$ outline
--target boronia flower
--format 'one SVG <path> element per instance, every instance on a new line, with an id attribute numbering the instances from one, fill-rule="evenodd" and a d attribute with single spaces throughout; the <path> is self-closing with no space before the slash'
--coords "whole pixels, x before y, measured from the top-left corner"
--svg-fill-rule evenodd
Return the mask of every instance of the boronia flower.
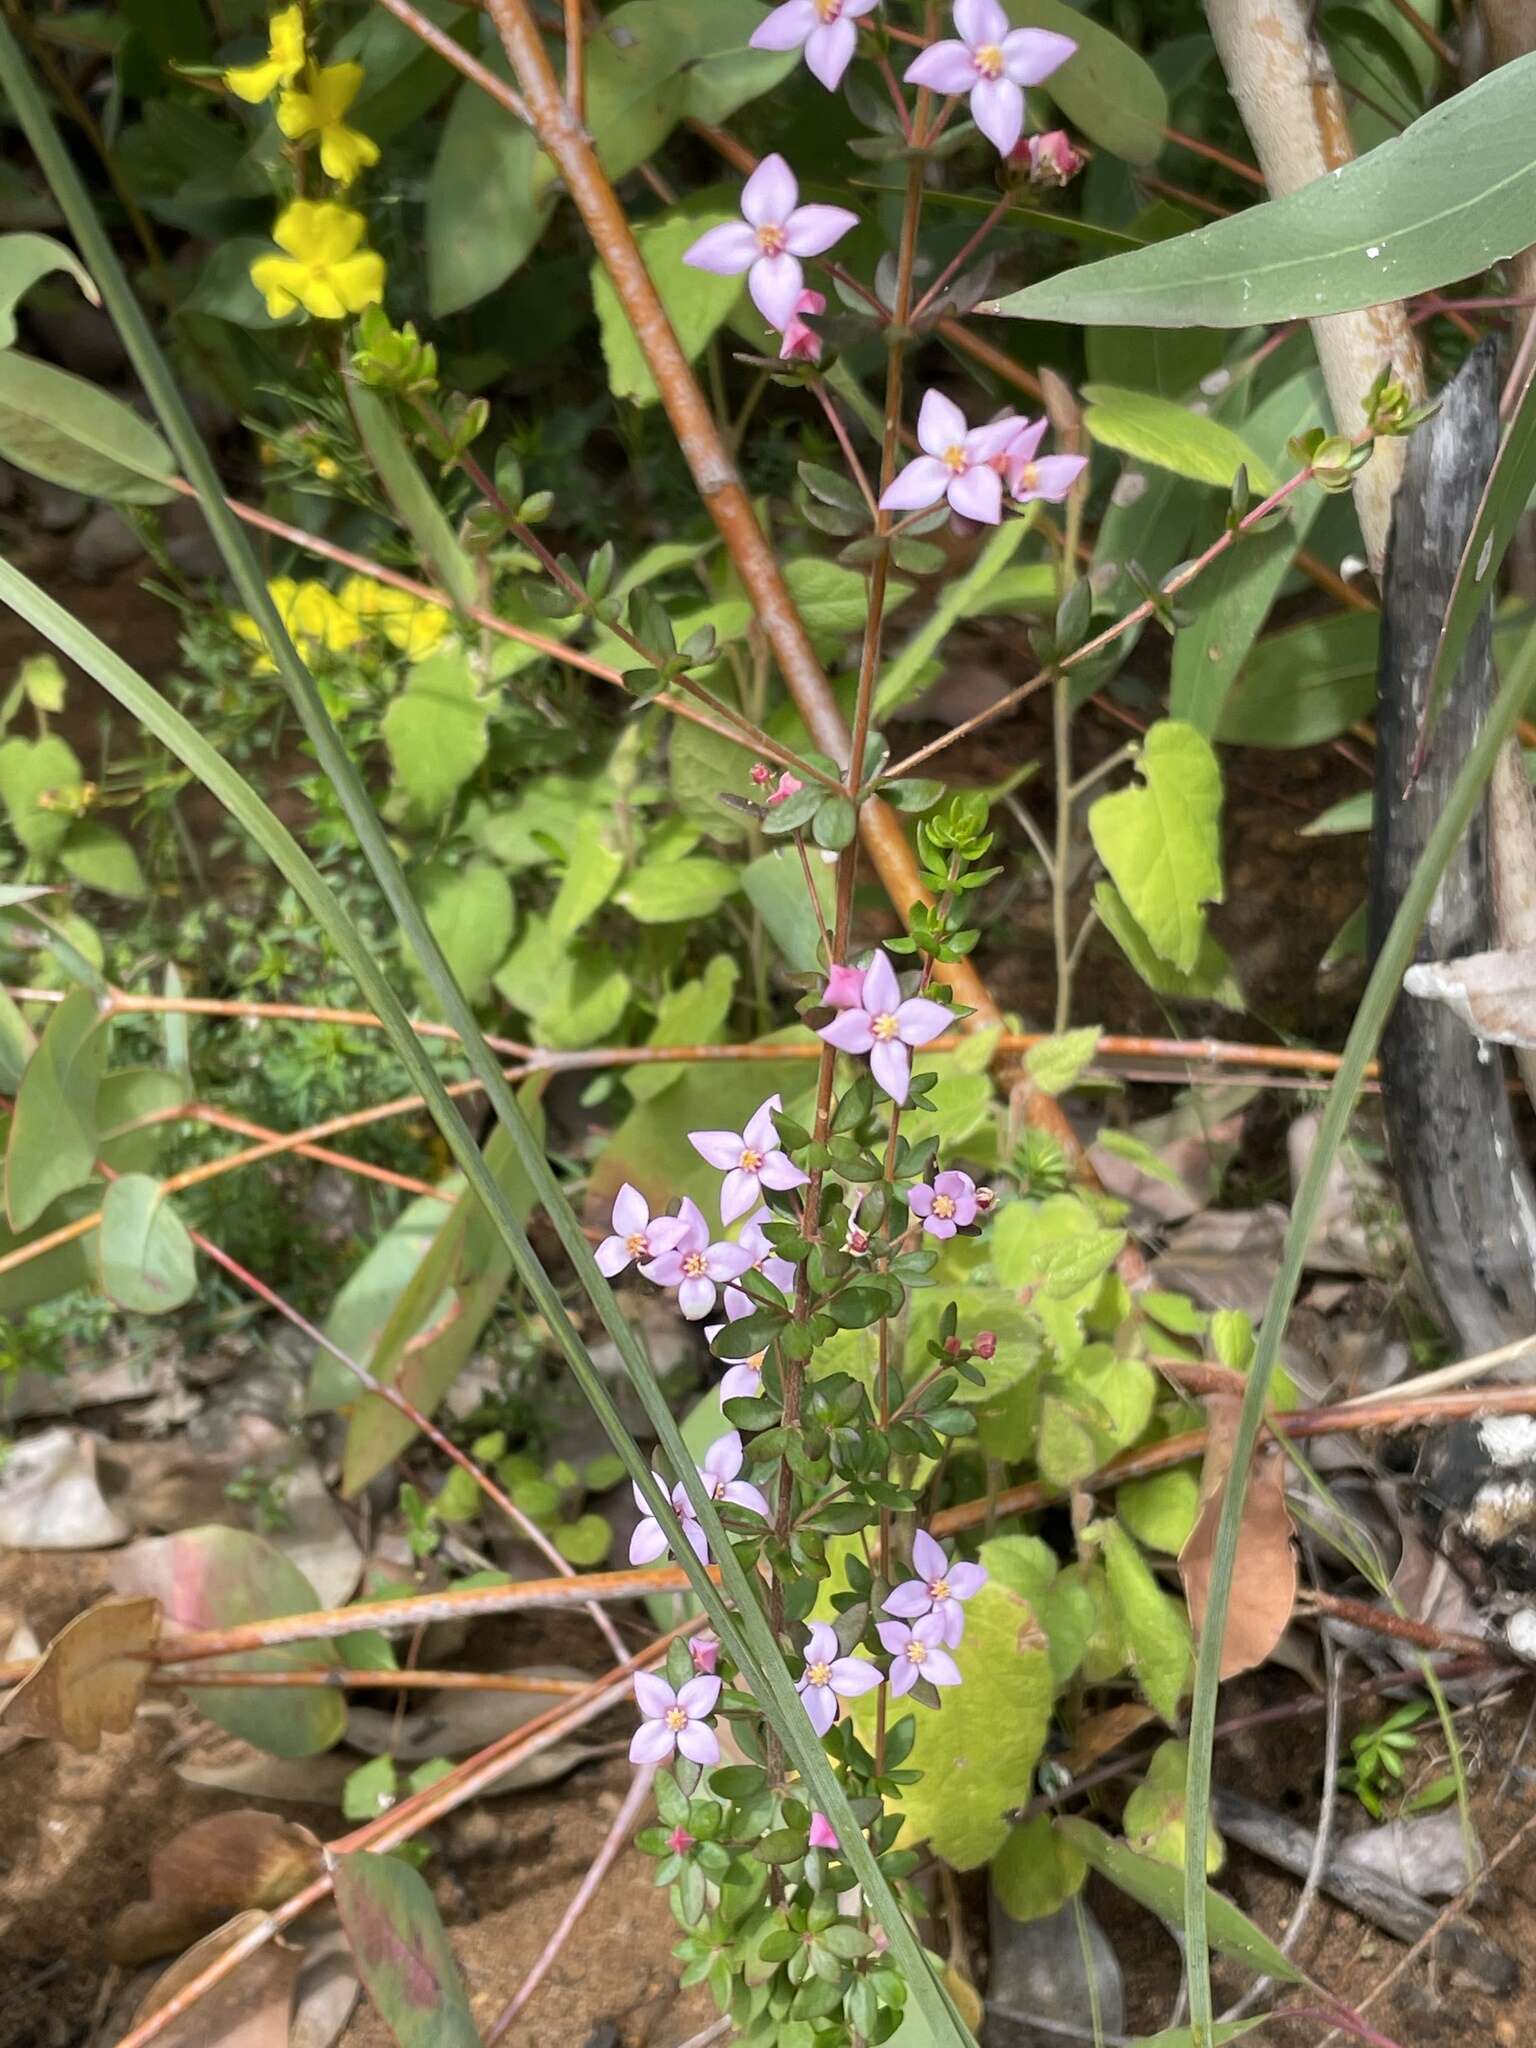
<path id="1" fill-rule="evenodd" d="M 732 1364 L 722 1378 L 719 1391 L 722 1403 L 734 1399 L 760 1399 L 763 1391 L 763 1363 L 767 1352 L 761 1351 L 749 1359 Z"/>
<path id="2" fill-rule="evenodd" d="M 808 1839 L 810 1847 L 838 1851 L 841 1846 L 839 1838 L 826 1816 L 817 1810 L 813 1810 L 810 1825 Z"/>
<path id="3" fill-rule="evenodd" d="M 896 1697 L 905 1696 L 921 1677 L 938 1686 L 956 1685 L 962 1683 L 962 1675 L 945 1646 L 945 1623 L 941 1616 L 930 1611 L 911 1625 L 898 1620 L 877 1623 L 877 1632 L 883 1646 L 893 1659 L 890 1676 L 891 1692 Z"/>
<path id="4" fill-rule="evenodd" d="M 779 51 L 802 48 L 807 68 L 829 90 L 836 90 L 854 54 L 857 37 L 856 20 L 872 12 L 879 0 L 787 0 L 764 19 L 749 38 L 750 47 Z"/>
<path id="5" fill-rule="evenodd" d="M 695 1673 L 703 1675 L 715 1675 L 720 1645 L 717 1639 L 711 1635 L 702 1634 L 687 1638 L 687 1646 Z"/>
<path id="6" fill-rule="evenodd" d="M 1021 505 L 1036 499 L 1059 504 L 1063 501 L 1087 465 L 1087 457 L 1067 454 L 1039 457 L 1037 452 L 1047 430 L 1048 421 L 1044 417 L 1032 423 L 1021 422 L 1003 451 L 1002 461 L 1009 497 Z"/>
<path id="7" fill-rule="evenodd" d="M 745 1456 L 740 1432 L 732 1430 L 714 1441 L 707 1451 L 699 1469 L 702 1477 L 708 1482 L 711 1499 L 716 1503 L 729 1503 L 747 1510 L 767 1520 L 771 1513 L 768 1501 L 758 1488 L 739 1479 Z"/>
<path id="8" fill-rule="evenodd" d="M 798 182 L 784 158 L 776 152 L 764 158 L 743 187 L 740 221 L 724 223 L 707 231 L 683 255 L 686 264 L 720 275 L 748 274 L 748 288 L 755 304 L 772 327 L 783 331 L 793 313 L 804 282 L 801 259 L 823 254 L 857 224 L 858 217 L 848 209 L 820 204 L 798 205 Z"/>
<path id="9" fill-rule="evenodd" d="M 806 1646 L 803 1675 L 796 1686 L 816 1734 L 824 1737 L 837 1717 L 837 1699 L 858 1697 L 878 1687 L 883 1677 L 877 1666 L 865 1659 L 842 1656 L 834 1629 L 823 1622 L 812 1627 Z"/>
<path id="10" fill-rule="evenodd" d="M 877 1084 L 898 1104 L 905 1103 L 910 1082 L 911 1050 L 940 1036 L 951 1026 L 951 1013 L 941 1004 L 923 996 L 902 1000 L 894 969 L 884 951 L 877 949 L 864 975 L 860 1004 L 845 1008 L 817 1033 L 823 1040 L 850 1054 L 869 1054 L 871 1071 Z"/>
<path id="11" fill-rule="evenodd" d="M 824 345 L 822 338 L 808 323 L 804 315 L 818 316 L 825 312 L 827 302 L 823 293 L 806 287 L 799 294 L 792 312 L 784 328 L 782 344 L 779 353 L 781 359 L 817 363 L 821 360 Z"/>
<path id="12" fill-rule="evenodd" d="M 360 247 L 368 225 L 360 213 L 335 203 L 298 200 L 286 207 L 274 225 L 273 236 L 280 252 L 255 258 L 250 267 L 251 280 L 264 297 L 269 315 L 277 320 L 300 308 L 317 319 L 338 320 L 382 300 L 385 274 L 384 260 L 377 252 Z"/>
<path id="13" fill-rule="evenodd" d="M 748 1220 L 739 1233 L 737 1243 L 752 1253 L 752 1269 L 761 1273 L 782 1293 L 790 1295 L 796 1284 L 796 1270 L 793 1264 L 775 1253 L 763 1229 L 765 1222 L 772 1220 L 770 1211 L 764 1207 Z M 739 1320 L 752 1313 L 755 1306 L 750 1296 L 742 1289 L 728 1285 L 724 1291 L 724 1307 L 727 1321 Z M 720 1324 L 705 1330 L 706 1339 L 711 1342 Z"/>
<path id="14" fill-rule="evenodd" d="M 639 1268 L 643 1276 L 659 1286 L 677 1290 L 679 1308 L 686 1319 L 697 1321 L 708 1315 L 715 1305 L 718 1287 L 741 1276 L 754 1262 L 751 1249 L 727 1242 L 709 1242 L 709 1227 L 693 1200 L 684 1197 L 677 1220 L 683 1227 L 671 1246 L 663 1248 L 658 1256 Z"/>
<path id="15" fill-rule="evenodd" d="M 906 70 L 906 80 L 948 95 L 969 94 L 971 116 L 980 130 L 1006 158 L 1021 137 L 1024 115 L 1024 88 L 1040 84 L 1074 54 L 1078 44 L 1067 36 L 1035 28 L 1012 28 L 1000 0 L 955 0 L 953 12 L 958 39 L 931 44 Z"/>
<path id="16" fill-rule="evenodd" d="M 759 1106 L 740 1133 L 720 1130 L 688 1132 L 689 1141 L 707 1163 L 725 1173 L 720 1205 L 721 1220 L 728 1225 L 759 1203 L 763 1187 L 781 1191 L 805 1185 L 810 1177 L 790 1160 L 780 1146 L 772 1115 L 783 1106 L 777 1092 Z"/>
<path id="17" fill-rule="evenodd" d="M 642 1515 L 631 1536 L 628 1559 L 632 1566 L 652 1563 L 667 1552 L 669 1545 L 668 1536 L 651 1510 L 637 1483 L 632 1483 L 633 1496 Z M 670 1499 L 673 1510 L 683 1525 L 686 1540 L 701 1562 L 708 1562 L 707 1539 L 684 1488 L 680 1482 L 671 1489 Z"/>
<path id="18" fill-rule="evenodd" d="M 840 1010 L 861 1007 L 863 1000 L 865 970 L 851 966 L 834 964 L 828 968 L 828 979 L 821 997 L 822 1003 Z"/>
<path id="19" fill-rule="evenodd" d="M 971 1177 L 961 1171 L 952 1169 L 938 1173 L 932 1184 L 918 1183 L 909 1190 L 907 1200 L 910 1213 L 922 1219 L 925 1233 L 939 1239 L 953 1238 L 958 1229 L 969 1226 L 978 1215 L 977 1190 Z"/>
<path id="20" fill-rule="evenodd" d="M 346 62 L 324 67 L 310 66 L 303 90 L 289 89 L 280 94 L 276 115 L 278 127 L 289 140 L 298 141 L 317 134 L 324 173 L 344 188 L 379 159 L 379 146 L 369 137 L 345 125 L 344 118 L 364 80 L 364 69 L 359 63 Z"/>
<path id="21" fill-rule="evenodd" d="M 602 1240 L 595 1251 L 595 1262 L 606 1277 L 612 1278 L 639 1260 L 653 1260 L 675 1245 L 686 1232 L 686 1224 L 682 1219 L 666 1217 L 651 1218 L 646 1198 L 627 1181 L 619 1190 L 612 1208 L 612 1234 Z"/>
<path id="22" fill-rule="evenodd" d="M 977 523 L 997 524 L 1002 516 L 1002 484 L 995 465 L 1018 432 L 1019 421 L 1012 415 L 971 430 L 958 406 L 941 392 L 930 388 L 921 403 L 916 434 L 922 454 L 904 466 L 880 498 L 881 509 L 907 511 L 925 510 L 946 499 L 953 510 Z"/>
<path id="23" fill-rule="evenodd" d="M 1059 129 L 1029 136 L 1023 146 L 1031 179 L 1040 185 L 1064 187 L 1082 170 L 1085 159 L 1065 131 Z"/>
<path id="24" fill-rule="evenodd" d="M 943 1627 L 942 1641 L 950 1650 L 959 1644 L 964 1632 L 963 1602 L 972 1598 L 988 1580 L 986 1568 L 969 1562 L 950 1563 L 943 1549 L 928 1532 L 918 1531 L 913 1542 L 913 1567 L 919 1576 L 897 1585 L 884 1602 L 884 1612 L 905 1621 L 931 1614 L 938 1617 Z"/>
<path id="25" fill-rule="evenodd" d="M 696 1676 L 675 1690 L 655 1673 L 636 1673 L 633 1690 L 643 1718 L 630 1746 L 629 1757 L 633 1763 L 659 1765 L 677 1752 L 698 1765 L 715 1765 L 720 1759 L 719 1741 L 707 1721 L 718 1701 L 722 1682 L 715 1676 Z"/>
<path id="26" fill-rule="evenodd" d="M 269 22 L 269 43 L 267 59 L 253 65 L 229 69 L 222 75 L 225 86 L 239 98 L 251 104 L 259 104 L 281 87 L 290 84 L 303 67 L 306 53 L 304 15 L 302 5 L 293 5 L 272 16 Z"/>

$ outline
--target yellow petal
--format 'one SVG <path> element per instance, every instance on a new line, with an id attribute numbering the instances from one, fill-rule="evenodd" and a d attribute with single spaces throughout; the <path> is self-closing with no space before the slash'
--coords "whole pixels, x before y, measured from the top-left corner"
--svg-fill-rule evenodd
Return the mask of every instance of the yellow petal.
<path id="1" fill-rule="evenodd" d="M 264 298 L 269 316 L 279 320 L 295 310 L 303 303 L 303 294 L 310 275 L 307 266 L 287 256 L 272 254 L 255 259 L 250 266 L 251 281 Z"/>
<path id="2" fill-rule="evenodd" d="M 354 574 L 346 577 L 337 594 L 338 601 L 360 619 L 368 619 L 376 615 L 383 607 L 380 601 L 391 594 L 374 579 L 360 574 Z"/>
<path id="3" fill-rule="evenodd" d="M 269 26 L 269 46 L 271 59 L 282 68 L 285 84 L 296 76 L 305 59 L 305 33 L 303 9 L 301 5 L 293 5 L 281 11 L 271 19 Z"/>
<path id="4" fill-rule="evenodd" d="M 321 126 L 341 121 L 358 93 L 364 77 L 364 67 L 352 61 L 323 67 L 312 67 L 309 80 L 309 89 L 319 114 Z"/>
<path id="5" fill-rule="evenodd" d="M 380 152 L 377 144 L 360 132 L 337 122 L 321 130 L 320 150 L 322 166 L 327 175 L 344 187 L 351 184 L 360 171 L 378 162 Z"/>
<path id="6" fill-rule="evenodd" d="M 284 136 L 291 140 L 300 140 L 321 125 L 321 118 L 312 95 L 301 91 L 287 90 L 280 94 L 276 111 L 276 122 Z"/>
<path id="7" fill-rule="evenodd" d="M 383 258 L 375 251 L 367 250 L 329 267 L 328 272 L 346 312 L 358 313 L 368 306 L 382 301 L 386 273 Z"/>
<path id="8" fill-rule="evenodd" d="M 229 69 L 223 75 L 223 81 L 228 90 L 247 103 L 258 104 L 268 98 L 282 81 L 282 65 L 269 59 L 254 65 Z"/>

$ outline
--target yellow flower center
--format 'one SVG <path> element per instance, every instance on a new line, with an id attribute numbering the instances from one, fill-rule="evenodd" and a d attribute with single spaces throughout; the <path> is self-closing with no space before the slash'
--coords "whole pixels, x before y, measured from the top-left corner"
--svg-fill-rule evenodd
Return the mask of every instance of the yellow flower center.
<path id="1" fill-rule="evenodd" d="M 953 1198 L 944 1194 L 937 1194 L 934 1198 L 932 1205 L 932 1213 L 943 1220 L 953 1217 L 956 1206 Z"/>
<path id="2" fill-rule="evenodd" d="M 872 1018 L 870 1027 L 872 1035 L 877 1041 L 889 1041 L 899 1036 L 899 1024 L 894 1014 L 885 1013 Z"/>
<path id="3" fill-rule="evenodd" d="M 748 1147 L 742 1150 L 739 1161 L 740 1170 L 750 1173 L 758 1173 L 764 1162 L 764 1155 L 754 1148 Z"/>
<path id="4" fill-rule="evenodd" d="M 807 1682 L 818 1687 L 827 1685 L 830 1680 L 830 1666 L 826 1662 L 818 1661 L 807 1666 L 806 1671 Z"/>
<path id="5" fill-rule="evenodd" d="M 928 1583 L 927 1590 L 930 1599 L 936 1603 L 948 1599 L 951 1591 L 946 1577 L 940 1577 Z"/>
<path id="6" fill-rule="evenodd" d="M 624 1239 L 625 1249 L 631 1258 L 637 1258 L 648 1252 L 649 1248 L 645 1233 L 637 1232 L 629 1235 Z"/>
<path id="7" fill-rule="evenodd" d="M 964 473 L 969 463 L 964 446 L 956 443 L 946 448 L 942 458 L 945 465 L 958 475 Z"/>
<path id="8" fill-rule="evenodd" d="M 783 227 L 778 224 L 770 223 L 756 228 L 756 234 L 759 247 L 764 257 L 775 257 L 783 253 L 785 248 L 785 235 Z"/>
<path id="9" fill-rule="evenodd" d="M 680 1732 L 687 1727 L 689 1718 L 686 1712 L 679 1706 L 674 1705 L 665 1712 L 664 1721 L 667 1728 L 675 1734 Z"/>
<path id="10" fill-rule="evenodd" d="M 976 70 L 982 78 L 990 81 L 998 79 L 1002 74 L 1004 66 L 1003 52 L 999 44 L 982 45 L 972 51 L 972 57 Z"/>
<path id="11" fill-rule="evenodd" d="M 823 24 L 836 22 L 840 17 L 846 0 L 814 0 L 817 12 Z"/>
<path id="12" fill-rule="evenodd" d="M 707 1260 L 704 1253 L 695 1251 L 685 1254 L 682 1261 L 682 1270 L 688 1277 L 702 1277 L 707 1275 Z"/>
<path id="13" fill-rule="evenodd" d="M 1020 468 L 1013 487 L 1016 494 L 1022 491 L 1036 489 L 1038 482 L 1038 467 L 1034 461 L 1029 461 Z"/>
<path id="14" fill-rule="evenodd" d="M 928 1650 L 928 1645 L 914 1635 L 908 1641 L 903 1652 L 911 1663 L 920 1666 L 926 1657 Z"/>

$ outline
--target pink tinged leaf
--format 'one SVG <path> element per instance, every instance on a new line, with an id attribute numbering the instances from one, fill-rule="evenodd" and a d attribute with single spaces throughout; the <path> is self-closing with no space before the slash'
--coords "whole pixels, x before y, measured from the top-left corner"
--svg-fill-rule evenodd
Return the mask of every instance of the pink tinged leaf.
<path id="1" fill-rule="evenodd" d="M 941 1546 L 928 1532 L 920 1530 L 914 1535 L 912 1552 L 914 1569 L 924 1581 L 932 1581 L 944 1576 L 947 1568 L 947 1558 Z"/>
<path id="2" fill-rule="evenodd" d="M 898 1040 L 875 1042 L 870 1053 L 870 1068 L 876 1082 L 895 1103 L 905 1104 L 910 1080 L 910 1056 L 905 1046 Z"/>
<path id="3" fill-rule="evenodd" d="M 749 40 L 749 47 L 766 50 L 785 51 L 800 48 L 818 29 L 820 16 L 813 0 L 786 0 L 786 4 L 778 6 L 754 30 Z"/>
<path id="4" fill-rule="evenodd" d="M 789 253 L 802 259 L 817 256 L 829 249 L 860 223 L 858 215 L 845 208 L 822 204 L 807 204 L 796 209 L 785 222 L 785 242 Z"/>
<path id="5" fill-rule="evenodd" d="M 920 456 L 905 465 L 882 494 L 879 503 L 883 510 L 905 511 L 924 510 L 940 502 L 948 486 L 951 472 L 943 462 L 932 456 Z"/>
<path id="6" fill-rule="evenodd" d="M 908 1046 L 921 1046 L 942 1035 L 953 1023 L 953 1016 L 946 1007 L 928 998 L 912 997 L 895 1009 L 900 1040 Z"/>
<path id="7" fill-rule="evenodd" d="M 948 40 L 931 45 L 907 69 L 904 75 L 905 81 L 948 95 L 964 94 L 976 83 L 977 73 L 970 51 L 963 42 Z"/>
<path id="8" fill-rule="evenodd" d="M 968 432 L 966 419 L 956 404 L 937 389 L 928 389 L 921 404 L 917 426 L 917 436 L 921 449 L 930 456 L 942 458 L 951 447 L 963 445 Z M 882 968 L 894 987 L 894 976 L 887 956 L 878 948 L 866 973 L 866 1001 L 873 1007 L 893 1007 L 894 997 L 888 1004 L 884 991 L 887 984 L 884 980 L 871 980 Z"/>
<path id="9" fill-rule="evenodd" d="M 981 132 L 1006 158 L 1018 141 L 1023 130 L 1024 104 L 1022 88 L 1010 78 L 978 79 L 970 93 L 970 114 Z"/>
<path id="10" fill-rule="evenodd" d="M 796 206 L 798 198 L 798 183 L 782 154 L 775 152 L 765 157 L 747 180 L 742 192 L 741 211 L 745 220 L 755 228 L 781 225 Z"/>
<path id="11" fill-rule="evenodd" d="M 762 256 L 753 265 L 749 274 L 749 291 L 756 306 L 770 325 L 777 330 L 782 330 L 790 318 L 803 283 L 803 271 L 798 258 L 786 253 L 772 256 Z"/>
<path id="12" fill-rule="evenodd" d="M 713 1730 L 704 1723 L 691 1722 L 677 1734 L 677 1748 L 684 1757 L 700 1766 L 718 1764 L 720 1757 L 719 1743 Z"/>
<path id="13" fill-rule="evenodd" d="M 685 1682 L 677 1694 L 677 1703 L 693 1720 L 705 1717 L 714 1712 L 719 1698 L 722 1682 L 717 1676 L 701 1674 Z"/>
<path id="14" fill-rule="evenodd" d="M 624 1238 L 611 1236 L 602 1241 L 597 1248 L 594 1257 L 599 1270 L 606 1278 L 614 1278 L 631 1264 L 631 1256 Z"/>
<path id="15" fill-rule="evenodd" d="M 802 1681 L 800 1691 L 810 1723 L 818 1736 L 825 1736 L 835 1720 L 837 1711 L 836 1701 L 829 1686 Z"/>
<path id="16" fill-rule="evenodd" d="M 971 48 L 988 45 L 1000 45 L 1009 34 L 1011 25 L 1000 0 L 954 0 L 954 22 L 957 32 Z"/>
<path id="17" fill-rule="evenodd" d="M 728 1225 L 743 1215 L 757 1203 L 760 1191 L 758 1174 L 736 1167 L 727 1174 L 721 1190 L 720 1210 L 722 1222 Z"/>
<path id="18" fill-rule="evenodd" d="M 1078 46 L 1074 39 L 1048 30 L 1019 28 L 1006 35 L 1001 42 L 1006 77 L 1020 87 L 1040 85 L 1075 54 Z"/>
<path id="19" fill-rule="evenodd" d="M 743 1134 L 716 1130 L 688 1132 L 689 1142 L 708 1164 L 720 1171 L 727 1171 L 737 1166 L 744 1146 Z"/>
<path id="20" fill-rule="evenodd" d="M 948 487 L 948 500 L 954 510 L 974 522 L 982 524 L 996 524 L 1000 522 L 1002 503 L 1002 481 L 996 471 L 979 465 L 954 476 Z"/>
<path id="21" fill-rule="evenodd" d="M 365 1988 L 401 2048 L 478 2048 L 480 2037 L 469 2008 L 459 1971 L 431 1894 L 421 1875 L 395 1858 L 363 1851 L 335 1857 L 332 1866 L 335 1900 L 352 1955 Z"/>
<path id="22" fill-rule="evenodd" d="M 848 1009 L 842 1012 L 829 1024 L 821 1029 L 818 1034 L 824 1041 L 843 1051 L 853 1054 L 863 1054 L 870 1051 L 874 1043 L 869 1014 L 863 1010 Z"/>
<path id="23" fill-rule="evenodd" d="M 882 1681 L 882 1672 L 867 1659 L 851 1658 L 838 1658 L 831 1666 L 830 1677 L 831 1688 L 842 1698 L 859 1697 L 877 1687 Z"/>
<path id="24" fill-rule="evenodd" d="M 640 1566 L 651 1563 L 663 1555 L 668 1548 L 667 1539 L 659 1523 L 652 1517 L 648 1516 L 636 1525 L 631 1537 L 628 1554 L 630 1565 Z"/>
<path id="25" fill-rule="evenodd" d="M 700 1276 L 692 1276 L 682 1280 L 678 1288 L 678 1306 L 685 1319 L 695 1321 L 702 1320 L 713 1308 L 716 1297 L 716 1286 L 710 1279 Z"/>
<path id="26" fill-rule="evenodd" d="M 836 91 L 855 53 L 858 29 L 846 14 L 842 18 L 815 28 L 805 40 L 805 61 L 813 76 L 829 91 Z"/>
<path id="27" fill-rule="evenodd" d="M 752 228 L 743 222 L 727 222 L 710 229 L 689 247 L 683 259 L 686 265 L 720 275 L 737 275 L 748 270 L 761 254 L 757 238 Z"/>
<path id="28" fill-rule="evenodd" d="M 672 1755 L 675 1744 L 675 1734 L 660 1720 L 646 1720 L 634 1733 L 629 1750 L 629 1761 L 639 1764 L 659 1764 Z"/>

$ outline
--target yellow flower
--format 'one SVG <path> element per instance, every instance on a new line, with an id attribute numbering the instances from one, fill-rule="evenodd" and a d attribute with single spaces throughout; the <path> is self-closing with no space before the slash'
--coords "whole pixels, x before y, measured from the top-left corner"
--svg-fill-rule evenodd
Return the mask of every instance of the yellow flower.
<path id="1" fill-rule="evenodd" d="M 307 657 L 320 648 L 333 652 L 344 652 L 360 638 L 363 630 L 360 617 L 318 580 L 310 579 L 301 583 L 283 576 L 269 581 L 267 590 L 282 621 L 300 652 Z M 251 668 L 255 674 L 273 673 L 277 668 L 262 630 L 248 613 L 231 614 L 230 625 L 236 634 L 258 651 Z"/>
<path id="2" fill-rule="evenodd" d="M 413 661 L 422 659 L 436 649 L 450 629 L 450 615 L 445 608 L 360 575 L 351 576 L 342 584 L 338 599 L 359 621 L 376 622 L 391 644 Z"/>
<path id="3" fill-rule="evenodd" d="M 316 133 L 319 137 L 321 162 L 326 174 L 345 188 L 361 171 L 379 161 L 379 147 L 367 136 L 346 126 L 343 119 L 365 77 L 362 65 L 346 62 L 326 67 L 309 67 L 306 90 L 284 90 L 279 99 L 276 118 L 283 135 L 296 142 Z"/>
<path id="4" fill-rule="evenodd" d="M 272 17 L 269 26 L 269 51 L 266 61 L 251 66 L 235 68 L 224 72 L 224 82 L 228 89 L 249 103 L 259 104 L 280 87 L 290 85 L 303 67 L 305 60 L 305 32 L 302 6 L 293 5 Z"/>
<path id="5" fill-rule="evenodd" d="M 367 230 L 362 214 L 334 203 L 299 200 L 286 207 L 274 226 L 274 239 L 284 253 L 260 256 L 250 266 L 251 281 L 264 296 L 269 314 L 278 319 L 300 307 L 318 319 L 340 319 L 382 299 L 385 267 L 379 253 L 359 247 Z"/>

